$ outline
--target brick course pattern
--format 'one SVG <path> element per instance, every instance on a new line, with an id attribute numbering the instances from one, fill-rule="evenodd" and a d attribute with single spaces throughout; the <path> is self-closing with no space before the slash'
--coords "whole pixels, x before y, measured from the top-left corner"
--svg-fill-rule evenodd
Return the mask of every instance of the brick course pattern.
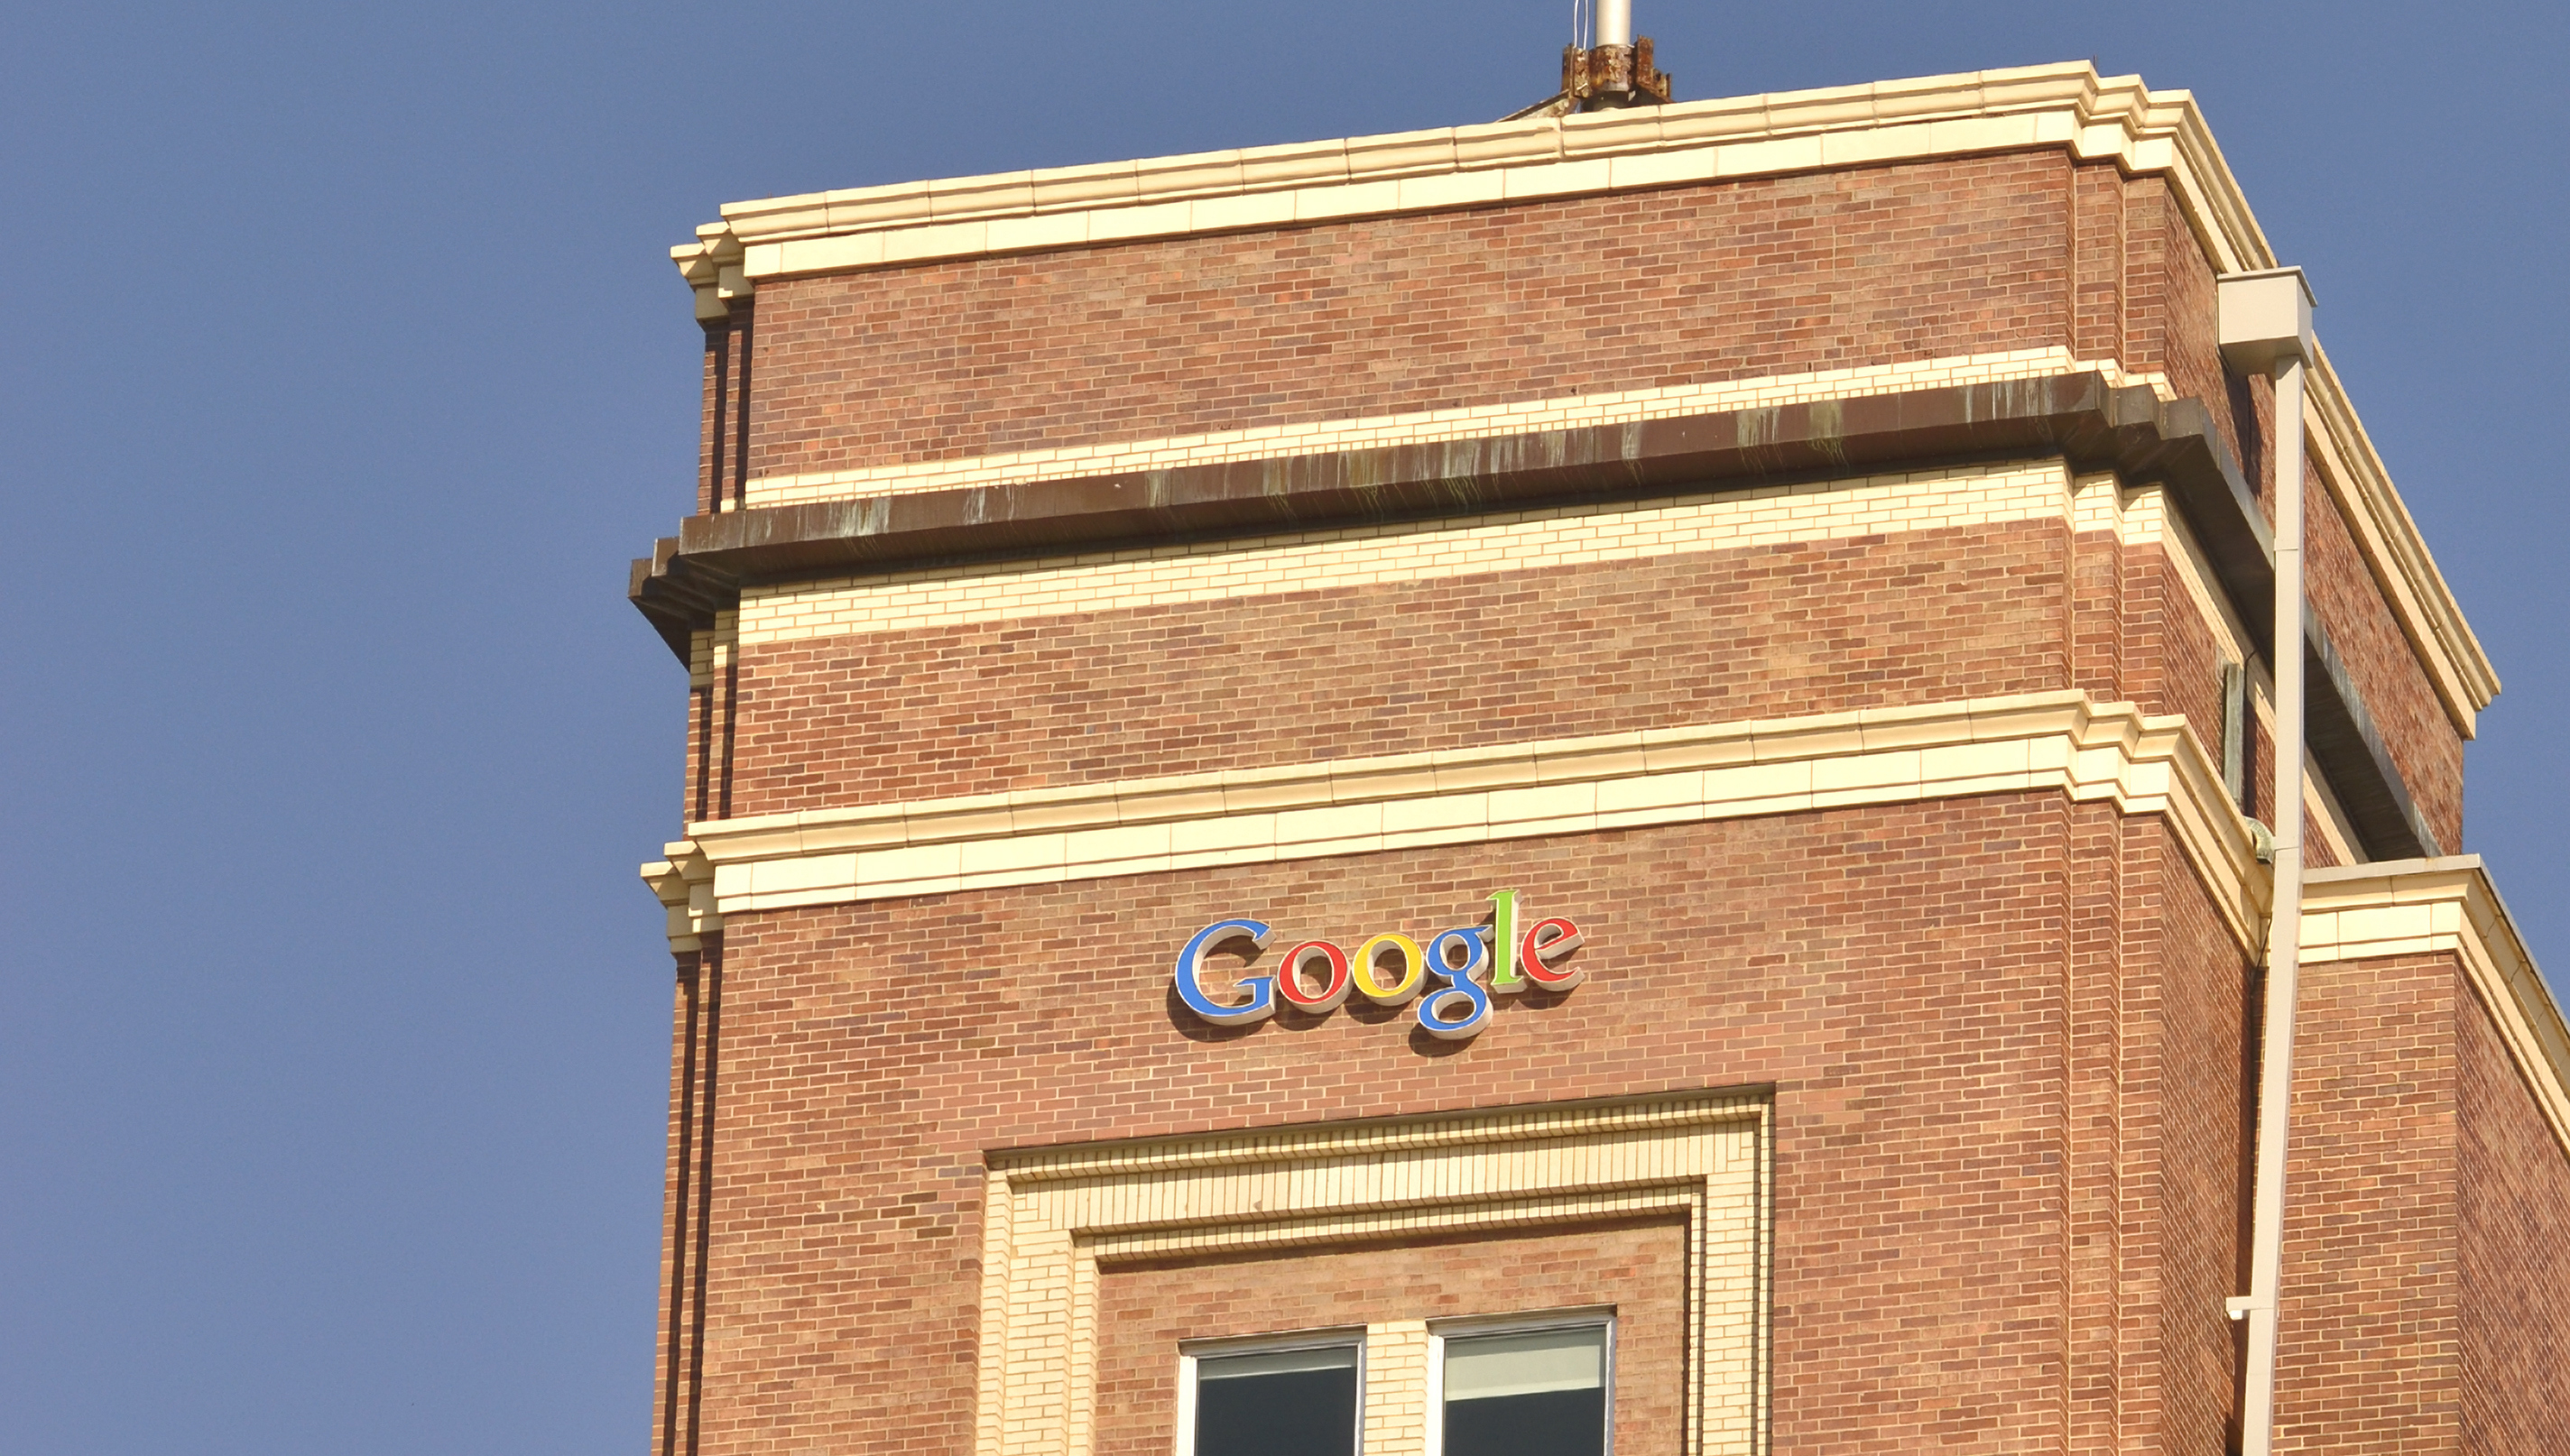
<path id="1" fill-rule="evenodd" d="M 2570 1242 L 2561 1237 L 2563 1210 L 2570 1210 L 2570 1170 L 2482 1003 L 2461 988 L 2456 1013 L 2460 1298 L 2462 1302 L 2460 1420 L 2461 1449 L 2490 1456 L 2533 1456 L 2570 1450 L 2570 1363 L 2559 1332 L 2570 1329 Z"/>
<path id="2" fill-rule="evenodd" d="M 1623 1456 L 1678 1456 L 1685 1398 L 1682 1290 L 1688 1273 L 1682 1222 L 1589 1228 L 1530 1237 L 1500 1237 L 1379 1248 L 1337 1249 L 1283 1256 L 1109 1268 L 1099 1276 L 1096 1456 L 1166 1456 L 1171 1449 L 1178 1343 L 1182 1339 L 1608 1304 L 1617 1312 L 1613 1401 L 1615 1450 Z"/>
<path id="3" fill-rule="evenodd" d="M 2237 1144 L 2222 1131 L 2144 1146 L 2070 1115 L 2070 1097 L 2180 1033 L 2130 998 L 2142 967 L 2121 929 L 2076 953 L 2066 931 L 2098 878 L 2167 915 L 2194 882 L 2114 864 L 2155 821 L 2119 830 L 2113 810 L 2031 795 L 1137 879 L 1098 895 L 1055 887 L 732 917 L 723 935 L 721 1111 L 714 1123 L 698 1414 L 676 1450 L 746 1455 L 823 1442 L 851 1452 L 961 1451 L 971 1444 L 981 1149 L 1705 1086 L 1777 1083 L 1776 1450 L 2014 1450 L 2067 1420 L 2070 1331 L 2109 1314 L 2070 1305 L 2065 1190 L 2081 1147 L 2133 1169 L 2167 1156 L 2221 1161 L 2176 1179 L 2221 1199 Z M 1218 1032 L 1172 1011 L 1164 961 L 1187 932 L 1220 914 L 1255 909 L 1291 931 L 1344 936 L 1468 920 L 1501 885 L 1590 924 L 1591 983 L 1555 1004 L 1515 1003 L 1474 1044 L 1429 1043 L 1398 1013 L 1367 1009 Z M 2189 1300 L 2119 1341 L 2112 1423 L 2130 1437 L 2199 1399 L 2190 1371 L 2229 1358 L 2219 1301 Z M 2128 1278 L 2170 1260 L 2217 1270 L 2231 1262 L 2228 1212 L 2210 1220 L 2216 1250 L 2139 1198 L 2101 1208 Z M 2238 1082 L 2216 1027 L 2211 1058 L 2166 1058 L 2217 1123 Z M 2210 980 L 2216 1005 L 2237 1003 L 2238 955 L 2165 969 L 2166 980 Z M 2071 1058 L 2072 1042 L 2109 1047 L 2100 1061 Z M 2176 864 L 2164 840 L 2138 863 Z"/>
<path id="4" fill-rule="evenodd" d="M 2119 1426 L 2127 1434 L 2158 1424 L 2152 1451 L 2219 1451 L 2236 1429 L 2237 1349 L 2205 1316 L 2246 1283 L 2252 1129 L 2241 1109 L 2254 1105 L 2254 978 L 2168 837 L 2155 825 L 2089 813 L 2093 853 L 2113 855 L 2117 873 L 2086 876 L 2072 918 L 2081 964 L 2112 969 L 2086 975 L 2073 1023 L 2089 1030 L 2079 1050 L 2086 1096 L 2073 1114 L 2074 1137 L 2084 1124 L 2073 1184 L 2082 1216 L 2074 1233 L 2074 1299 L 2082 1307 L 2112 1307 L 2120 1318 L 2083 1320 L 2071 1379 L 2074 1401 L 2073 1449 L 2103 1448 Z"/>
<path id="5" fill-rule="evenodd" d="M 678 966 L 659 1456 L 964 1452 L 972 1448 L 985 1150 L 1707 1086 L 1775 1085 L 1774 1449 L 1778 1452 L 2213 1451 L 2232 1438 L 2238 1355 L 2221 1297 L 2242 1288 L 2256 980 L 2163 825 L 2048 795 L 2014 795 L 736 915 Z M 2264 493 L 2273 394 L 2225 376 L 2214 342 L 2214 274 L 2163 182 L 2042 151 L 774 281 L 709 331 L 698 509 L 737 506 L 757 478 L 2049 347 L 2156 376 L 2201 402 Z M 2225 644 L 2171 552 L 2076 516 L 765 642 L 703 632 L 691 677 L 686 813 L 703 819 L 2074 687 L 2188 717 L 2217 757 Z M 2285 1450 L 2560 1450 L 2564 1362 L 2528 1332 L 2564 1327 L 2558 1219 L 2570 1173 L 2450 960 L 2430 955 L 2309 970 L 2289 1267 L 2327 1272 L 2287 1297 Z M 1237 911 L 1336 939 L 1468 922 L 1502 885 L 1589 925 L 1591 983 L 1566 998 L 1521 997 L 1472 1044 L 1434 1043 L 1379 1008 L 1217 1032 L 1174 1008 L 1166 960 L 1194 927 Z M 1626 1284 L 1650 1308 L 1664 1228 L 1439 1246 L 1433 1280 L 1386 1249 L 1112 1270 L 1105 1277 L 1104 1445 L 1163 1451 L 1174 1338 L 1353 1317 L 1292 1305 L 1318 1290 L 1420 1311 L 1463 1295 L 1585 1303 Z M 2312 597 L 2428 822 L 2450 851 L 2461 835 L 2461 746 L 2337 510 L 2313 483 Z M 1659 1450 L 1663 1428 L 1638 1404 L 1627 1456 Z M 2250 811 L 2273 820 L 2276 795 L 2261 751 Z"/>
<path id="6" fill-rule="evenodd" d="M 1996 528 L 1895 535 L 1111 611 L 1084 612 L 746 645 L 716 707 L 736 731 L 705 819 L 1383 754 L 2078 687 L 2155 712 L 2185 712 L 2218 757 L 2222 647 L 2162 546 L 2030 521 Z M 2074 544 L 2105 585 L 2104 614 L 2067 579 Z"/>
<path id="7" fill-rule="evenodd" d="M 743 649 L 728 816 L 1473 745 L 2064 687 L 2065 532 L 2056 524 L 1766 548 L 783 643 Z"/>
<path id="8" fill-rule="evenodd" d="M 2469 996 L 2448 956 L 2425 956 L 2307 965 L 2301 974 L 2285 1266 L 2316 1274 L 2287 1281 L 2281 1313 L 2277 1450 L 2345 1453 L 2460 1450 L 2458 1345 L 2463 1327 L 2457 1238 L 2456 999 Z"/>
<path id="9" fill-rule="evenodd" d="M 699 503 L 736 499 L 745 479 L 1406 411 L 1473 406 L 2047 346 L 2166 376 L 2177 393 L 2202 399 L 2254 482 L 2270 467 L 2271 391 L 2227 378 L 2214 342 L 2214 272 L 2164 182 L 2043 150 L 1542 202 L 779 280 L 709 333 L 708 441 Z M 2443 848 L 2460 844 L 2460 740 L 2324 491 L 2312 492 L 2312 596 Z M 1564 246 L 1563 238 L 1618 237 L 1610 249 Z"/>
<path id="10" fill-rule="evenodd" d="M 749 474 L 759 476 L 1509 400 L 2069 342 L 2064 307 L 2066 154 L 2041 153 L 1824 174 L 1018 257 L 991 257 L 783 281 L 762 287 Z"/>
<path id="11" fill-rule="evenodd" d="M 2307 589 L 2314 614 L 2324 622 L 2412 797 L 2443 853 L 2455 853 L 2462 843 L 2463 740 L 2436 697 L 2370 570 L 2366 567 L 2344 519 L 2330 495 L 2314 480 L 2307 490 Z"/>
<path id="12" fill-rule="evenodd" d="M 2463 737 L 2444 709 L 2315 464 L 2306 468 L 2306 587 L 2311 611 L 2330 634 L 2414 801 L 2444 853 L 2457 853 L 2462 841 Z M 2232 384 L 2233 409 L 2225 416 L 2240 444 L 2243 467 L 2270 522 L 2274 512 L 2274 393 L 2269 381 L 2259 379 Z"/>
<path id="13" fill-rule="evenodd" d="M 2570 1165 L 2469 975 L 2446 953 L 2306 964 L 2302 972 L 2279 1382 L 2279 1451 L 2534 1453 L 2570 1448 L 2570 1377 L 2564 1374 L 2559 1333 L 2570 1318 L 2570 1262 L 2557 1228 L 2570 1199 Z"/>

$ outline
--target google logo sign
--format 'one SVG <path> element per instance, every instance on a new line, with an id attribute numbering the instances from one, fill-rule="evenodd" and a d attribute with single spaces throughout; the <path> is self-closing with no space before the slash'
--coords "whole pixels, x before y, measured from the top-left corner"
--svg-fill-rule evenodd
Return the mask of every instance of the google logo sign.
<path id="1" fill-rule="evenodd" d="M 1205 926 L 1188 940 L 1176 959 L 1173 988 L 1194 1015 L 1215 1026 L 1245 1025 L 1270 1017 L 1282 1004 L 1319 1016 L 1337 1009 L 1353 992 L 1378 1005 L 1399 1006 L 1418 999 L 1418 1022 L 1432 1037 L 1461 1041 L 1477 1035 L 1489 1021 L 1496 995 L 1512 995 L 1533 988 L 1564 992 L 1584 979 L 1585 969 L 1558 963 L 1584 940 L 1578 924 L 1562 916 L 1525 920 L 1515 890 L 1495 892 L 1493 922 L 1446 929 L 1422 943 L 1397 931 L 1374 934 L 1351 953 L 1332 941 L 1306 938 L 1286 948 L 1272 973 L 1243 977 L 1234 987 L 1248 999 L 1230 1004 L 1214 999 L 1203 989 L 1204 958 L 1216 948 L 1242 940 L 1263 950 L 1274 935 L 1271 925 L 1251 918 L 1226 918 Z"/>

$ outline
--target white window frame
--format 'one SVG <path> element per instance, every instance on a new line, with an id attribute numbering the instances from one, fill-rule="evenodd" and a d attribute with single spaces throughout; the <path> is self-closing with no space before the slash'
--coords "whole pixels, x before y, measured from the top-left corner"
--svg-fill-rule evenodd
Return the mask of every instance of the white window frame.
<path id="1" fill-rule="evenodd" d="M 1603 1327 L 1604 1333 L 1603 1363 L 1601 1368 L 1603 1419 L 1601 1456 L 1613 1456 L 1615 1420 L 1614 1404 L 1617 1337 L 1617 1307 L 1610 1304 L 1573 1307 L 1499 1315 L 1467 1316 L 1431 1320 L 1427 1375 L 1427 1428 L 1424 1434 L 1426 1456 L 1443 1456 L 1445 1399 L 1444 1372 L 1446 1339 L 1536 1332 L 1554 1329 Z"/>
<path id="2" fill-rule="evenodd" d="M 1317 1349 L 1347 1348 L 1354 1350 L 1355 1405 L 1351 1453 L 1363 1456 L 1367 1385 L 1366 1381 L 1367 1331 L 1363 1325 L 1332 1327 L 1180 1342 L 1174 1456 L 1194 1456 L 1194 1430 L 1197 1408 L 1197 1365 L 1200 1359 Z"/>

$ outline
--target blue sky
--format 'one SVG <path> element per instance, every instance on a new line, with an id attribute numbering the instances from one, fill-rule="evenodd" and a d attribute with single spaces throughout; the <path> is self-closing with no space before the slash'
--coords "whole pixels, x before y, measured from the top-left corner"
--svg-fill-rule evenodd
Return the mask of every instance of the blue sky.
<path id="1" fill-rule="evenodd" d="M 622 593 L 624 568 L 691 500 L 698 337 L 665 250 L 728 198 L 1490 120 L 1550 91 L 1568 0 L 1219 6 L 1072 3 L 328 6 L 30 6 L 11 13 L 0 69 L 0 198 L 11 220 L 0 394 L 10 685 L 2 691 L 0 1098 L 0 1448 L 41 1453 L 637 1452 L 647 1438 L 669 975 L 655 908 L 632 872 L 677 824 L 682 677 Z M 2547 727 L 2570 708 L 2556 447 L 2565 327 L 2559 7 L 1829 3 L 1753 7 L 1636 0 L 1682 99 L 2077 58 L 2196 93 L 2279 251 L 2312 271 L 2323 338 L 2507 686 L 2472 749 L 2465 849 L 2486 854 L 2539 954 L 2570 965 L 2558 836 L 2570 785 Z"/>

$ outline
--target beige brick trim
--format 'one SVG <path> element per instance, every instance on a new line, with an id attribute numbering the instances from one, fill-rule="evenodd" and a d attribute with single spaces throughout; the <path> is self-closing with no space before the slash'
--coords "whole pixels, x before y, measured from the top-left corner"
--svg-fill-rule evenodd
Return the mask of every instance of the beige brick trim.
<path id="1" fill-rule="evenodd" d="M 1366 1387 L 1360 1451 L 1366 1456 L 1424 1456 L 1428 1448 L 1427 1427 L 1432 1416 L 1427 1401 L 1432 1340 L 1426 1319 L 1383 1322 L 1367 1326 L 1365 1360 Z"/>
<path id="2" fill-rule="evenodd" d="M 706 822 L 642 871 L 671 910 L 671 932 L 702 933 L 732 913 L 1106 878 L 2001 793 L 2056 792 L 2166 819 L 2245 948 L 2262 943 L 2268 888 L 2247 828 L 2183 717 L 2147 717 L 2130 704 L 2098 704 L 2073 691 L 1631 733 Z"/>
<path id="3" fill-rule="evenodd" d="M 690 842 L 680 841 L 663 846 L 667 858 L 642 865 L 641 874 L 663 908 L 669 944 L 673 954 L 701 950 L 702 936 L 718 932 L 722 923 L 715 900 L 711 866 Z"/>
<path id="4" fill-rule="evenodd" d="M 2117 387 L 2146 384 L 2167 400 L 2175 397 L 2163 374 L 2128 374 L 2115 360 L 2079 360 L 2066 348 L 2046 347 L 1876 366 L 1757 377 L 1716 383 L 1595 393 L 1548 399 L 1271 426 L 1212 433 L 759 478 L 746 482 L 744 502 L 719 509 L 747 509 L 1228 463 L 1342 451 L 1440 443 L 1561 429 L 1601 427 L 1697 414 L 2091 372 Z"/>
<path id="5" fill-rule="evenodd" d="M 2301 952 L 2304 963 L 2324 963 L 2419 954 L 2452 953 L 2495 1022 L 2533 1097 L 2566 1154 L 2570 1154 L 2570 1030 L 2477 855 L 2315 870 L 2307 877 Z"/>
<path id="6" fill-rule="evenodd" d="M 737 637 L 743 647 L 821 637 L 1220 600 L 1519 570 L 1529 560 L 1565 565 L 2045 519 L 2119 531 L 2128 543 L 2154 539 L 2168 517 L 2155 487 L 2120 494 L 2109 476 L 2073 479 L 2059 460 L 2008 466 L 1982 466 L 1732 491 L 1643 503 L 1596 504 L 1386 526 L 1361 526 L 1205 544 L 1178 544 L 1023 561 L 958 565 L 743 589 Z"/>
<path id="7" fill-rule="evenodd" d="M 1686 1217 L 1690 1264 L 1685 1298 L 1690 1456 L 1764 1451 L 1768 1379 L 1767 1306 L 1772 1232 L 1769 1104 L 1762 1094 L 1687 1092 L 1606 1103 L 1504 1108 L 1461 1115 L 1223 1133 L 1189 1138 L 992 1153 L 986 1182 L 977 1430 L 982 1456 L 1083 1456 L 1092 1444 L 1097 1271 L 1118 1262 L 1388 1240 L 1466 1229 L 1558 1227 L 1670 1211 Z M 1367 1328 L 1366 1449 L 1379 1456 L 1425 1449 L 1426 1324 L 1403 1320 Z"/>

